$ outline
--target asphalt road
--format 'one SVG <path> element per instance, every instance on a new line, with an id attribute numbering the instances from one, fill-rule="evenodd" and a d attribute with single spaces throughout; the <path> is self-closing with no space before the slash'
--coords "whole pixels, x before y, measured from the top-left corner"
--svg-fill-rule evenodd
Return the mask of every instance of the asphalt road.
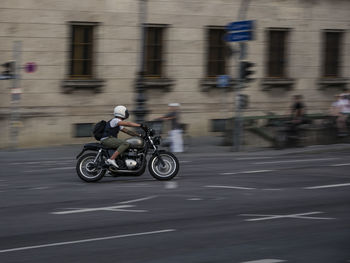
<path id="1" fill-rule="evenodd" d="M 57 149 L 28 150 L 13 152 L 1 152 L 0 191 L 0 263 L 10 262 L 57 263 L 65 262 L 178 263 L 217 262 L 244 263 L 310 262 L 325 263 L 350 262 L 350 151 L 291 154 L 216 154 L 187 154 L 179 155 L 181 167 L 178 177 L 169 182 L 156 181 L 147 173 L 140 177 L 106 177 L 98 183 L 89 184 L 81 181 L 75 173 L 75 155 L 79 148 L 65 147 Z"/>

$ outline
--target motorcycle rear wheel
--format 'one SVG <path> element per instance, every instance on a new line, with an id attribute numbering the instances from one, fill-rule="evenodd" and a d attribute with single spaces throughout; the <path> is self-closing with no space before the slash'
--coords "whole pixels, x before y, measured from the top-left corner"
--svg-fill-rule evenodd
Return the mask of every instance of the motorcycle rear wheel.
<path id="1" fill-rule="evenodd" d="M 159 153 L 159 154 L 162 159 L 163 160 L 165 165 L 163 166 L 157 155 L 153 155 L 150 159 L 149 161 L 148 168 L 150 173 L 155 179 L 163 181 L 173 179 L 177 174 L 179 170 L 179 162 L 177 158 L 174 154 L 171 153 L 166 151 L 163 151 Z"/>
<path id="2" fill-rule="evenodd" d="M 97 153 L 88 153 L 83 155 L 78 159 L 76 167 L 76 171 L 78 175 L 83 181 L 88 182 L 96 182 L 102 179 L 106 172 L 107 171 L 98 165 L 94 164 L 94 160 L 96 157 Z"/>

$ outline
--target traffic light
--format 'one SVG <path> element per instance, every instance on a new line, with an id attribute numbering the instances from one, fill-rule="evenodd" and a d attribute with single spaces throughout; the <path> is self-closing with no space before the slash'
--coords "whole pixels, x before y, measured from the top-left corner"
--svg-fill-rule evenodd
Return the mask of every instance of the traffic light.
<path id="1" fill-rule="evenodd" d="M 254 72 L 251 68 L 255 65 L 254 63 L 246 61 L 242 61 L 240 64 L 240 78 L 245 82 L 249 82 L 253 80 L 254 79 L 250 78 L 248 77 L 254 73 Z"/>
<path id="2" fill-rule="evenodd" d="M 249 100 L 249 99 L 248 95 L 244 94 L 239 94 L 238 100 L 238 104 L 240 109 L 244 109 L 248 108 Z"/>
<path id="3" fill-rule="evenodd" d="M 15 62 L 13 61 L 9 61 L 11 62 L 7 62 L 1 65 L 4 67 L 4 71 L 2 73 L 3 76 L 10 78 L 14 78 L 15 74 Z"/>

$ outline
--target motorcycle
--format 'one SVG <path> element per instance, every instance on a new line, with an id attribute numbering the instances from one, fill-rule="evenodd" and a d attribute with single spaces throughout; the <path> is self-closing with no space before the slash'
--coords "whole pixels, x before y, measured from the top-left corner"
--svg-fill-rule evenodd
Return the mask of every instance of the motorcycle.
<path id="1" fill-rule="evenodd" d="M 142 137 L 132 137 L 126 140 L 130 145 L 129 149 L 119 156 L 116 160 L 119 168 L 106 164 L 106 160 L 115 152 L 115 149 L 106 148 L 100 143 L 89 143 L 85 144 L 82 151 L 77 156 L 76 172 L 81 179 L 86 182 L 96 182 L 102 179 L 107 171 L 113 176 L 141 176 L 145 171 L 148 163 L 148 169 L 150 173 L 155 179 L 163 181 L 173 179 L 177 174 L 179 170 L 179 162 L 177 158 L 173 153 L 163 150 L 159 150 L 158 148 L 161 142 L 161 136 L 156 136 L 154 131 L 151 128 L 143 127 L 144 133 Z M 147 154 L 151 151 L 151 157 L 147 161 Z M 84 152 L 89 151 L 88 154 Z"/>

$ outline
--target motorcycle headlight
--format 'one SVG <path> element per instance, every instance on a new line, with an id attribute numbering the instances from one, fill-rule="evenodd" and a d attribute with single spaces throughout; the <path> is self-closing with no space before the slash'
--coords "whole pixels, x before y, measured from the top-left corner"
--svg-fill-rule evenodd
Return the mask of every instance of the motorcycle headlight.
<path id="1" fill-rule="evenodd" d="M 155 145 L 160 145 L 161 140 L 161 136 L 157 136 L 155 137 L 154 137 L 153 141 Z"/>

